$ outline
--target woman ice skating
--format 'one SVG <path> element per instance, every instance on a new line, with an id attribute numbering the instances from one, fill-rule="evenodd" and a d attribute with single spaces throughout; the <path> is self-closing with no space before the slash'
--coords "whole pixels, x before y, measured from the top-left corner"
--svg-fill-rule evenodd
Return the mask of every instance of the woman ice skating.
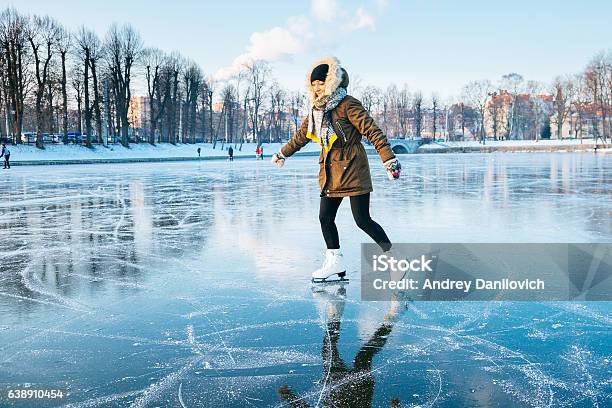
<path id="1" fill-rule="evenodd" d="M 336 214 L 343 197 L 349 197 L 353 216 L 357 225 L 364 231 L 385 251 L 390 250 L 391 244 L 384 230 L 369 215 L 370 194 L 373 190 L 367 155 L 361 141 L 364 135 L 376 149 L 391 180 L 399 178 L 401 167 L 385 136 L 365 109 L 359 100 L 346 94 L 349 81 L 348 74 L 335 57 L 326 57 L 313 65 L 307 76 L 307 88 L 310 101 L 309 113 L 294 136 L 272 156 L 272 162 L 280 167 L 284 165 L 284 161 L 312 140 L 322 146 L 319 162 L 320 207 L 319 218 L 327 248 L 323 265 L 312 274 L 312 282 L 326 282 L 345 279 L 346 273 L 335 220 Z"/>

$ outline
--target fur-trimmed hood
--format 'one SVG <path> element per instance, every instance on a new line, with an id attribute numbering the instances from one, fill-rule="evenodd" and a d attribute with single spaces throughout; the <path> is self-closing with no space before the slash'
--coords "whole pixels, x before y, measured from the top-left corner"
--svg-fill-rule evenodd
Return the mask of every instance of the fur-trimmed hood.
<path id="1" fill-rule="evenodd" d="M 319 65 L 323 64 L 327 64 L 329 67 L 325 83 L 324 96 L 329 96 L 342 84 L 345 88 L 348 84 L 348 75 L 345 70 L 341 67 L 340 62 L 335 56 L 327 56 L 315 62 L 307 73 L 306 78 L 306 87 L 311 105 L 315 99 L 315 94 L 310 79 L 312 71 Z"/>

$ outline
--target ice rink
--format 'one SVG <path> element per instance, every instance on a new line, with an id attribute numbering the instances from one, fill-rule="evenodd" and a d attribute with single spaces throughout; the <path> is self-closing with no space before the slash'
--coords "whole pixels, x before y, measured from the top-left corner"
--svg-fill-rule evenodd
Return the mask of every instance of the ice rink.
<path id="1" fill-rule="evenodd" d="M 612 320 L 610 302 L 405 302 L 369 302 L 360 300 L 359 269 L 360 242 L 371 242 L 354 224 L 347 199 L 342 203 L 337 220 L 341 245 L 349 265 L 350 284 L 311 288 L 310 273 L 321 265 L 324 249 L 318 218 L 317 157 L 290 158 L 281 170 L 271 164 L 266 160 L 72 166 L 23 166 L 2 173 L 0 212 L 0 387 L 63 388 L 69 392 L 65 400 L 36 406 L 105 407 L 245 407 L 292 406 L 455 407 L 472 406 L 603 407 L 612 405 Z M 496 153 L 478 154 L 402 155 L 403 178 L 393 183 L 386 179 L 379 157 L 370 157 L 374 188 L 371 215 L 395 242 L 612 242 L 612 156 L 589 153 Z"/>

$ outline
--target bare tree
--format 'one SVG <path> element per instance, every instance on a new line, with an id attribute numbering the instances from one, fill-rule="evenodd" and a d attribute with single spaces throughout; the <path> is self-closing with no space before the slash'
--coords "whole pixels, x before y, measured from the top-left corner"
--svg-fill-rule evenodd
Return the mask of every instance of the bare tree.
<path id="1" fill-rule="evenodd" d="M 29 90 L 29 79 L 28 65 L 30 58 L 28 51 L 28 19 L 13 8 L 7 8 L 0 15 L 0 46 L 2 50 L 5 68 L 3 71 L 4 99 L 10 130 L 14 143 L 21 143 L 21 136 L 25 106 L 24 102 Z"/>
<path id="2" fill-rule="evenodd" d="M 109 71 L 115 98 L 116 108 L 120 126 L 122 143 L 125 147 L 129 145 L 129 126 L 128 115 L 131 99 L 131 91 L 132 69 L 140 56 L 143 48 L 141 39 L 138 33 L 129 25 L 120 26 L 114 23 L 108 31 L 105 43 L 105 54 L 107 67 Z"/>
<path id="3" fill-rule="evenodd" d="M 90 65 L 89 61 L 91 52 L 88 41 L 87 42 L 88 33 L 84 27 L 83 28 L 77 37 L 76 42 L 83 52 L 82 62 L 83 66 L 83 82 L 84 104 L 85 126 L 85 135 L 86 133 L 85 144 L 87 147 L 91 147 L 92 124 L 91 119 L 90 98 L 89 83 L 90 85 L 89 74 Z"/>
<path id="4" fill-rule="evenodd" d="M 270 122 L 271 128 L 270 139 L 271 143 L 275 141 L 280 142 L 284 120 L 284 113 L 287 103 L 286 91 L 275 83 L 274 86 L 270 87 Z"/>
<path id="5" fill-rule="evenodd" d="M 556 127 L 556 131 L 557 139 L 562 139 L 562 128 L 570 112 L 573 89 L 573 82 L 569 79 L 558 76 L 553 81 L 550 92 L 553 96 L 553 102 L 554 112 L 552 120 Z"/>
<path id="6" fill-rule="evenodd" d="M 388 89 L 384 91 L 381 91 L 380 108 L 380 125 L 384 133 L 390 137 L 394 137 L 395 133 L 390 133 L 391 128 L 390 124 L 391 104 L 391 100 L 389 97 Z"/>
<path id="7" fill-rule="evenodd" d="M 75 100 L 77 104 L 77 130 L 80 135 L 82 132 L 82 104 L 83 84 L 83 80 L 84 76 L 81 70 L 82 67 L 79 63 L 74 69 L 71 75 L 72 81 L 72 86 L 75 92 Z"/>
<path id="8" fill-rule="evenodd" d="M 204 80 L 203 88 L 205 99 L 206 110 L 208 113 L 208 128 L 209 142 L 213 142 L 213 150 L 216 146 L 216 141 L 214 137 L 213 118 L 213 98 L 215 87 L 215 83 L 214 78 L 210 77 Z"/>
<path id="9" fill-rule="evenodd" d="M 99 144 L 102 142 L 102 122 L 100 102 L 101 98 L 98 80 L 98 64 L 102 57 L 102 43 L 94 32 L 83 26 L 77 31 L 75 38 L 76 55 L 80 63 L 83 67 L 83 90 L 84 102 L 85 130 L 86 136 L 85 143 L 89 148 L 91 144 L 93 131 L 92 120 L 95 116 L 96 132 Z M 92 94 L 93 90 L 93 102 L 91 102 Z"/>
<path id="10" fill-rule="evenodd" d="M 233 142 L 234 124 L 235 114 L 236 110 L 235 89 L 233 84 L 227 83 L 221 91 L 221 96 L 223 107 L 219 122 L 219 126 L 223 126 L 224 133 L 223 144 Z"/>
<path id="11" fill-rule="evenodd" d="M 101 42 L 95 33 L 93 33 L 90 51 L 89 61 L 92 77 L 93 98 L 93 103 L 92 107 L 94 115 L 96 132 L 97 136 L 97 141 L 99 144 L 103 144 L 102 137 L 102 123 L 101 106 L 102 100 L 99 81 L 100 74 L 99 69 L 99 63 L 103 56 L 103 51 Z"/>
<path id="12" fill-rule="evenodd" d="M 391 84 L 386 89 L 384 97 L 386 122 L 387 132 L 394 137 L 400 137 L 405 138 L 408 131 L 408 109 L 410 101 L 410 94 L 406 85 L 400 91 L 395 84 Z"/>
<path id="13" fill-rule="evenodd" d="M 577 74 L 571 79 L 574 91 L 571 95 L 570 106 L 571 106 L 570 123 L 570 129 L 573 129 L 574 134 L 574 138 L 580 138 L 582 143 L 583 134 L 583 130 L 586 120 L 585 116 L 589 105 L 589 91 L 586 80 L 585 75 L 581 74 Z"/>
<path id="14" fill-rule="evenodd" d="M 162 93 L 161 84 L 161 78 L 166 60 L 166 56 L 161 50 L 154 48 L 149 48 L 143 51 L 143 61 L 145 68 L 145 74 L 147 85 L 147 94 L 149 106 L 149 122 L 147 131 L 149 136 L 149 143 L 155 144 L 156 140 L 155 137 L 158 123 L 164 111 L 167 101 L 166 94 Z"/>
<path id="15" fill-rule="evenodd" d="M 397 119 L 401 135 L 405 138 L 408 133 L 408 110 L 410 102 L 410 93 L 406 84 L 402 88 L 398 93 L 396 109 L 397 113 Z"/>
<path id="16" fill-rule="evenodd" d="M 181 69 L 181 62 L 182 58 L 178 53 L 173 53 L 164 58 L 158 74 L 157 84 L 152 84 L 152 94 L 154 97 L 154 109 L 151 113 L 153 119 L 158 119 L 154 125 L 155 128 L 159 127 L 160 141 L 172 143 L 176 143 L 178 105 L 179 101 L 177 102 L 179 81 L 179 73 Z"/>
<path id="17" fill-rule="evenodd" d="M 385 108 L 385 134 L 391 135 L 393 137 L 398 137 L 400 133 L 398 119 L 398 110 L 397 105 L 398 107 L 399 92 L 395 84 L 392 84 L 387 87 L 384 94 Z"/>
<path id="18" fill-rule="evenodd" d="M 423 96 L 421 91 L 417 91 L 414 96 L 413 103 L 414 124 L 415 134 L 416 137 L 420 138 L 422 133 L 423 111 Z"/>
<path id="19" fill-rule="evenodd" d="M 290 102 L 291 106 L 290 112 L 293 124 L 293 131 L 297 132 L 299 128 L 301 113 L 302 109 L 305 105 L 306 96 L 302 92 L 296 91 L 291 94 Z"/>
<path id="20" fill-rule="evenodd" d="M 278 143 L 282 141 L 282 136 L 286 129 L 285 123 L 287 108 L 289 103 L 287 90 L 281 88 L 277 94 L 275 95 L 276 99 L 276 105 L 277 109 L 275 117 L 276 117 L 277 139 Z"/>
<path id="21" fill-rule="evenodd" d="M 199 107 L 196 112 L 197 120 L 197 132 L 202 142 L 206 143 L 207 139 L 206 138 L 206 113 L 208 104 L 207 101 L 207 95 L 206 84 L 205 80 L 204 80 L 200 89 L 198 100 Z"/>
<path id="22" fill-rule="evenodd" d="M 544 87 L 544 85 L 538 81 L 527 81 L 526 88 L 530 101 L 530 106 L 531 114 L 529 115 L 531 119 L 531 138 L 537 142 L 542 134 L 544 128 L 550 130 L 550 118 L 548 106 L 544 99 L 542 94 Z M 561 126 L 564 124 L 562 119 Z"/>
<path id="23" fill-rule="evenodd" d="M 60 80 L 62 99 L 62 132 L 65 136 L 68 132 L 68 105 L 67 82 L 67 69 L 66 65 L 67 61 L 67 55 L 72 45 L 72 37 L 69 31 L 62 27 L 58 32 L 57 51 L 59 52 L 61 61 L 61 80 Z"/>
<path id="24" fill-rule="evenodd" d="M 371 114 L 374 107 L 380 104 L 381 93 L 379 89 L 373 86 L 368 85 L 361 90 L 360 100 L 362 104 L 368 113 Z"/>
<path id="25" fill-rule="evenodd" d="M 515 73 L 511 73 L 503 76 L 502 75 L 501 86 L 507 90 L 511 96 L 511 103 L 508 118 L 509 139 L 517 139 L 517 125 L 519 121 L 517 101 L 518 95 L 521 90 L 524 79 L 520 74 Z"/>
<path id="26" fill-rule="evenodd" d="M 35 92 L 36 98 L 36 146 L 43 149 L 42 128 L 44 122 L 43 113 L 43 100 L 49 76 L 50 66 L 54 51 L 59 38 L 60 30 L 59 25 L 48 16 L 41 17 L 35 15 L 28 27 L 27 34 L 27 38 L 32 50 L 34 61 L 35 78 L 37 87 Z"/>
<path id="27" fill-rule="evenodd" d="M 437 124 L 438 113 L 439 99 L 436 93 L 432 93 L 431 99 L 432 103 L 432 138 L 434 141 L 436 140 Z"/>
<path id="28" fill-rule="evenodd" d="M 462 94 L 463 99 L 471 106 L 477 109 L 479 115 L 478 128 L 479 141 L 484 144 L 486 139 L 485 128 L 484 130 L 485 110 L 493 87 L 490 81 L 486 79 L 483 80 L 471 81 L 463 87 Z"/>
<path id="29" fill-rule="evenodd" d="M 188 142 L 195 143 L 195 125 L 196 117 L 197 101 L 203 81 L 203 75 L 199 66 L 194 61 L 189 61 L 183 72 L 182 78 L 185 97 L 183 111 L 182 142 L 184 143 Z"/>
<path id="30" fill-rule="evenodd" d="M 8 138 L 10 133 L 8 126 L 8 105 L 7 90 L 8 86 L 6 80 L 6 59 L 1 49 L 0 51 L 0 102 L 1 110 L 4 110 L 6 122 L 6 128 L 4 129 L 0 128 L 0 139 Z M 6 136 L 1 132 L 4 130 L 6 131 Z"/>
<path id="31" fill-rule="evenodd" d="M 181 108 L 179 91 L 180 83 L 180 73 L 184 70 L 186 62 L 184 57 L 177 52 L 173 52 L 168 59 L 168 67 L 166 83 L 166 88 L 169 93 L 169 103 L 168 108 L 166 111 L 166 117 L 167 139 L 170 143 L 175 144 L 179 141 L 180 132 Z"/>
<path id="32" fill-rule="evenodd" d="M 442 136 L 445 141 L 449 141 L 449 116 L 451 111 L 452 99 L 449 99 L 442 101 L 441 110 L 444 120 L 441 121 L 442 125 Z"/>
<path id="33" fill-rule="evenodd" d="M 250 82 L 250 99 L 253 108 L 252 113 L 252 121 L 253 137 L 256 141 L 258 146 L 261 142 L 260 133 L 260 124 L 259 119 L 260 109 L 263 102 L 264 88 L 267 83 L 270 71 L 270 68 L 267 62 L 263 61 L 254 61 L 249 63 L 245 66 Z"/>
<path id="34" fill-rule="evenodd" d="M 460 102 L 460 109 L 461 125 L 461 129 L 462 141 L 466 140 L 465 139 L 466 116 L 465 111 L 466 111 L 465 106 L 463 102 Z"/>
<path id="35" fill-rule="evenodd" d="M 589 64 L 585 72 L 585 78 L 586 86 L 588 90 L 590 98 L 597 108 L 601 124 L 601 133 L 604 143 L 608 136 L 612 136 L 610 130 L 609 119 L 612 100 L 612 57 L 610 53 L 601 52 L 594 57 Z M 597 123 L 594 127 L 595 137 L 599 134 Z"/>
<path id="36" fill-rule="evenodd" d="M 239 127 L 239 129 L 235 132 L 240 135 L 240 145 L 239 150 L 241 150 L 245 135 L 246 127 L 246 112 L 243 110 L 241 115 L 241 110 L 239 107 L 241 99 L 241 85 L 243 81 L 246 77 L 246 73 L 242 70 L 237 73 L 234 77 L 235 83 L 235 95 L 237 115 L 236 121 Z M 235 140 L 236 143 L 234 147 L 237 147 L 237 141 Z"/>

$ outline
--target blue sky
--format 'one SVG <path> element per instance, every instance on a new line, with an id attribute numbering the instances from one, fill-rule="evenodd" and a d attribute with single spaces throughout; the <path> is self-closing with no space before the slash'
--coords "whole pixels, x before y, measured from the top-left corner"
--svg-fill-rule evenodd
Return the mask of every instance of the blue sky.
<path id="1" fill-rule="evenodd" d="M 399 85 L 406 83 L 412 91 L 419 89 L 428 95 L 435 91 L 445 98 L 457 95 L 464 84 L 471 80 L 487 78 L 495 82 L 504 74 L 517 71 L 527 79 L 550 81 L 555 75 L 579 72 L 596 52 L 612 48 L 612 2 L 600 1 L 565 2 L 541 0 L 504 2 L 484 1 L 408 1 L 388 0 L 336 1 L 313 0 L 309 1 L 148 1 L 108 0 L 101 2 L 68 0 L 60 3 L 41 0 L 9 2 L 22 12 L 48 14 L 73 30 L 83 23 L 103 36 L 111 22 L 129 22 L 140 32 L 146 44 L 169 51 L 176 50 L 198 62 L 206 73 L 222 78 L 230 73 L 236 57 L 263 56 L 271 61 L 275 76 L 282 85 L 291 89 L 303 88 L 305 73 L 315 59 L 328 54 L 337 55 L 353 79 L 359 77 L 362 85 L 386 86 L 393 82 Z"/>

